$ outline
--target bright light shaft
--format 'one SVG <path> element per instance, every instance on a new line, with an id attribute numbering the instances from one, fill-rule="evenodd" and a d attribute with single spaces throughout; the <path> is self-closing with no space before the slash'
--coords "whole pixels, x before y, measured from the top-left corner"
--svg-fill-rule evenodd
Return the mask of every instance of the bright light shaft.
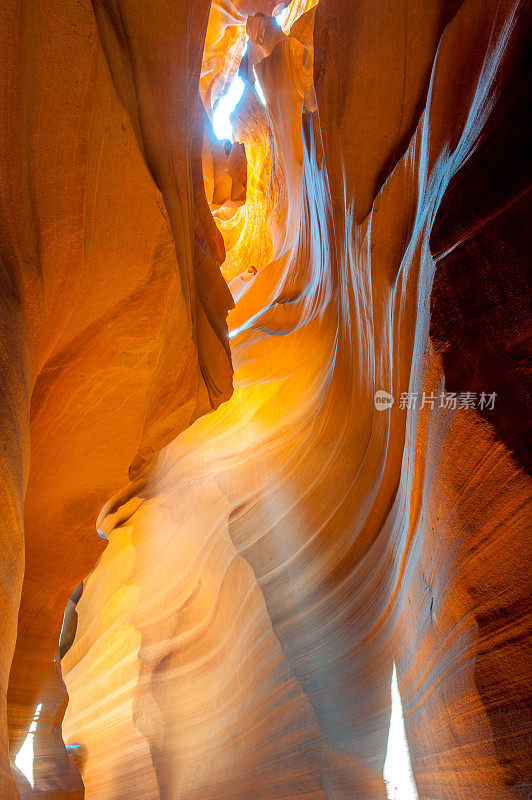
<path id="1" fill-rule="evenodd" d="M 289 10 L 289 5 L 283 9 L 275 18 L 281 29 L 284 25 L 288 16 Z"/>
<path id="2" fill-rule="evenodd" d="M 266 100 L 264 94 L 254 67 L 253 66 L 254 79 L 255 77 L 254 83 L 257 94 L 262 104 L 266 107 Z"/>
<path id="3" fill-rule="evenodd" d="M 391 694 L 392 706 L 388 742 L 383 776 L 385 780 L 388 800 L 418 800 L 418 795 L 413 776 L 403 716 L 402 704 L 398 686 L 395 663 L 394 662 L 391 686 Z"/>
<path id="4" fill-rule="evenodd" d="M 220 98 L 213 113 L 213 127 L 215 135 L 221 140 L 228 139 L 232 141 L 233 137 L 232 128 L 230 121 L 230 117 L 242 95 L 244 88 L 244 83 L 240 76 L 236 75 L 229 87 L 225 95 Z"/>
<path id="5" fill-rule="evenodd" d="M 33 747 L 34 741 L 34 735 L 42 706 L 42 702 L 37 707 L 31 724 L 29 728 L 27 736 L 18 753 L 15 759 L 15 765 L 31 784 L 32 788 L 34 787 L 33 765 L 34 757 L 34 751 Z"/>

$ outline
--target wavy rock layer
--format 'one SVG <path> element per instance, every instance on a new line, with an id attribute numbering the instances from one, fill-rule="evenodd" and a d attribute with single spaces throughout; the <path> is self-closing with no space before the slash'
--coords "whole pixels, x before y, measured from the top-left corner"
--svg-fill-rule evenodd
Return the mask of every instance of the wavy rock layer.
<path id="1" fill-rule="evenodd" d="M 482 298 L 482 312 L 506 328 L 498 309 L 515 291 L 498 289 L 512 270 L 491 254 L 525 212 L 522 174 L 492 176 L 491 205 L 469 188 L 502 147 L 500 105 L 510 110 L 502 143 L 516 142 L 526 88 L 518 82 L 528 20 L 524 7 L 513 2 L 409 3 L 404 9 L 388 3 L 321 0 L 283 35 L 266 16 L 248 19 L 249 52 L 241 70 L 250 83 L 235 116 L 248 154 L 248 188 L 254 143 L 271 174 L 260 198 L 273 253 L 230 314 L 236 392 L 216 413 L 197 421 L 161 454 L 142 491 L 115 499 L 103 524 L 111 539 L 78 604 L 79 627 L 62 667 L 71 698 L 64 725 L 65 739 L 85 742 L 88 756 L 82 771 L 88 798 L 285 798 L 319 797 L 349 800 L 386 797 L 383 773 L 390 715 L 390 680 L 396 664 L 414 776 L 420 798 L 504 800 L 529 797 L 530 663 L 526 661 L 530 485 L 499 435 L 513 413 L 500 395 L 496 413 L 441 403 L 442 392 L 494 392 L 509 384 L 509 357 L 501 354 L 492 385 L 487 366 L 468 384 L 470 372 L 458 370 L 461 344 L 470 362 L 486 365 L 497 347 L 496 332 L 474 337 L 481 325 L 468 317 L 471 297 Z M 237 64 L 215 66 L 207 38 L 210 72 L 203 91 L 211 105 Z M 231 262 L 249 266 L 250 236 L 230 234 L 219 218 Z M 378 410 L 373 399 L 378 388 L 394 395 L 392 408 Z M 451 321 L 463 315 L 469 324 L 450 335 Z M 421 398 L 416 407 L 399 402 L 410 391 Z M 256 106 L 254 76 L 267 105 Z M 217 31 L 238 42 L 243 30 Z M 234 12 L 225 30 L 244 23 Z M 475 292 L 475 274 L 489 283 Z M 245 230 L 245 210 L 234 229 Z M 211 12 L 219 26 L 221 5 Z"/>
<path id="2" fill-rule="evenodd" d="M 33 788 L 17 774 L 23 797 L 78 800 L 84 789 L 59 735 L 66 699 L 56 652 L 70 697 L 62 732 L 82 775 L 87 800 L 211 800 L 227 798 L 384 800 L 391 675 L 396 664 L 414 778 L 422 800 L 513 800 L 531 797 L 530 742 L 530 489 L 526 432 L 525 246 L 530 177 L 527 170 L 525 49 L 531 26 L 529 4 L 515 0 L 414 0 L 402 6 L 385 0 L 293 2 L 282 31 L 271 16 L 284 6 L 268 0 L 86 1 L 36 0 L 2 7 L 7 69 L 0 80 L 6 167 L 0 174 L 0 278 L 4 292 L 1 384 L 2 412 L 2 674 L 5 688 L 22 594 L 9 692 L 10 747 L 15 755 L 39 701 Z M 238 69 L 246 84 L 234 125 L 239 144 L 215 146 L 199 97 L 208 115 Z M 232 300 L 219 271 L 229 280 L 251 265 L 258 270 L 229 315 L 231 354 L 224 321 Z M 494 409 L 442 402 L 443 392 L 497 392 Z M 16 797 L 3 743 L 2 799 Z M 374 403 L 378 389 L 395 398 L 387 409 Z M 95 519 L 110 540 L 106 549 L 95 533 Z"/>
<path id="3" fill-rule="evenodd" d="M 209 2 L 180 2 L 178 10 L 130 1 L 105 2 L 34 0 L 2 3 L 0 26 L 3 51 L 1 87 L 2 133 L 0 252 L 2 292 L 2 350 L 1 385 L 2 465 L 0 713 L 5 721 L 7 680 L 15 641 L 19 600 L 18 633 L 9 688 L 9 723 L 13 756 L 25 735 L 57 649 L 64 607 L 73 589 L 92 569 L 104 546 L 94 527 L 102 505 L 131 477 L 143 474 L 156 452 L 192 421 L 231 395 L 232 373 L 224 318 L 232 302 L 221 274 L 212 233 L 197 223 L 198 187 L 194 188 L 190 163 L 199 102 L 197 87 Z M 0 795 L 6 799 L 16 795 L 7 761 L 7 740 L 1 727 Z M 182 38 L 177 54 L 171 43 Z M 160 46 L 166 36 L 170 53 Z"/>

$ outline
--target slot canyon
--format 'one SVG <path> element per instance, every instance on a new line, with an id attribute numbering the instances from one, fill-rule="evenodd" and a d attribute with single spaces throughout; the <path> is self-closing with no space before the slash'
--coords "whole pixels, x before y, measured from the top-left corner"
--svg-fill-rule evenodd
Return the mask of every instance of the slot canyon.
<path id="1" fill-rule="evenodd" d="M 0 101 L 0 800 L 532 800 L 531 247 L 532 4 L 525 0 L 4 0 L 0 1 Z"/>

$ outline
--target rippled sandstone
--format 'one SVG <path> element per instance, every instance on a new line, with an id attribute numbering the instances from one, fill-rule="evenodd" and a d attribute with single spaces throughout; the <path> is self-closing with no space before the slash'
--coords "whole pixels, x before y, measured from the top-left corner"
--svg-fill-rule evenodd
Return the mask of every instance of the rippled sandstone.
<path id="1" fill-rule="evenodd" d="M 4 391 L 6 546 L 4 679 L 9 667 L 22 573 L 22 512 L 24 517 L 26 563 L 9 696 L 12 754 L 17 752 L 37 703 L 42 702 L 41 730 L 36 730 L 35 791 L 18 776 L 22 796 L 79 797 L 82 790 L 59 737 L 65 697 L 56 663 L 62 616 L 72 590 L 85 578 L 64 625 L 61 668 L 70 698 L 62 728 L 65 743 L 82 742 L 81 774 L 88 800 L 259 798 L 383 799 L 392 667 L 396 666 L 415 783 L 420 798 L 506 800 L 530 797 L 530 498 L 526 371 L 528 323 L 526 257 L 530 175 L 525 127 L 529 85 L 524 64 L 531 15 L 526 3 L 485 1 L 396 3 L 337 0 L 292 4 L 283 32 L 270 16 L 283 5 L 264 2 L 143 3 L 126 0 L 63 5 L 46 0 L 7 10 L 13 29 L 4 81 L 8 164 L 2 189 L 1 255 L 6 277 Z M 238 69 L 247 83 L 233 125 L 238 145 L 216 145 L 206 118 Z M 495 408 L 442 407 L 440 396 L 448 392 L 497 392 Z M 231 355 L 224 325 L 231 300 L 225 280 L 253 265 L 259 270 L 229 316 Z M 396 398 L 387 410 L 375 407 L 379 388 Z M 415 407 L 399 400 L 410 393 L 421 398 Z"/>
<path id="2" fill-rule="evenodd" d="M 104 502 L 129 478 L 141 476 L 157 451 L 197 417 L 231 396 L 231 370 L 224 317 L 233 303 L 220 273 L 212 233 L 193 223 L 196 218 L 190 156 L 199 100 L 197 86 L 209 3 L 180 3 L 181 13 L 136 3 L 36 2 L 2 4 L 2 140 L 0 249 L 2 269 L 2 611 L 2 714 L 5 721 L 7 679 L 18 627 L 9 691 L 9 722 L 13 755 L 24 737 L 57 648 L 64 607 L 75 585 L 92 569 L 104 546 L 95 532 L 95 520 Z M 3 726 L 0 780 L 2 798 L 14 796 Z M 185 43 L 177 52 L 170 42 L 186 32 Z M 169 50 L 151 45 L 167 35 Z M 199 12 L 190 28 L 191 5 Z"/>

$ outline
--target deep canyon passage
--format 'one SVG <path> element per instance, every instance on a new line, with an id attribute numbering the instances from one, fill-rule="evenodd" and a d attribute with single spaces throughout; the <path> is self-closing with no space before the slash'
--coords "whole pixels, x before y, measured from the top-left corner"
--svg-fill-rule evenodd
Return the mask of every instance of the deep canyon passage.
<path id="1" fill-rule="evenodd" d="M 0 437 L 0 800 L 526 800 L 532 797 L 532 727 L 530 410 L 531 3 L 524 0 L 6 0 L 0 4 L 1 75 L 0 80 Z M 402 736 L 402 751 L 393 751 L 393 733 Z"/>

